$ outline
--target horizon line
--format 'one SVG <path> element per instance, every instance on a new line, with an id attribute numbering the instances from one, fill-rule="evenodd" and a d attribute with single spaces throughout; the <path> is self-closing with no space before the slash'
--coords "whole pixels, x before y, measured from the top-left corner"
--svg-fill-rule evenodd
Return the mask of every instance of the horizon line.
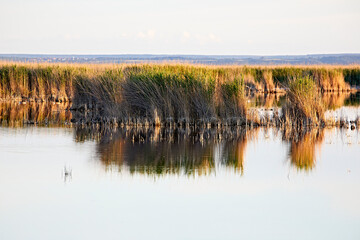
<path id="1" fill-rule="evenodd" d="M 109 53 L 66 53 L 0 53 L 0 56 L 7 55 L 33 55 L 50 56 L 54 55 L 67 56 L 129 56 L 127 55 L 136 56 L 243 56 L 260 57 L 283 56 L 305 56 L 328 55 L 360 55 L 360 52 L 353 52 L 351 53 L 318 53 L 296 54 L 268 54 L 270 55 L 264 54 L 265 55 L 257 54 L 189 54 L 191 53 L 187 54 L 179 53 L 181 54 L 173 53 L 118 53 L 113 53 L 115 54 Z"/>

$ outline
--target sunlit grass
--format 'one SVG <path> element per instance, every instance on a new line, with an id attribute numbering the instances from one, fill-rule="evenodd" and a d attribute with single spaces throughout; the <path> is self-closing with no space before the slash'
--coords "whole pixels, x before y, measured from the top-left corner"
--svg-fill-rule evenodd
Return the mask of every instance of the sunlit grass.
<path id="1" fill-rule="evenodd" d="M 240 125 L 246 122 L 246 95 L 249 91 L 264 92 L 278 92 L 280 87 L 284 91 L 288 85 L 290 92 L 290 100 L 295 118 L 305 119 L 309 122 L 317 124 L 321 122 L 323 118 L 320 105 L 314 103 L 318 102 L 316 91 L 348 91 L 351 85 L 360 85 L 360 66 L 292 66 L 288 65 L 280 66 L 214 66 L 166 63 L 162 64 L 51 64 L 0 62 L 0 99 L 15 99 L 29 101 L 73 101 L 74 108 L 81 107 L 99 110 L 101 115 L 106 117 L 108 121 L 115 118 L 127 123 L 146 122 L 153 125 L 168 122 L 204 122 L 234 124 Z M 307 95 L 310 89 L 303 89 L 306 79 L 312 79 L 311 95 Z M 304 81 L 298 87 L 295 81 Z"/>
<path id="2" fill-rule="evenodd" d="M 288 85 L 289 89 L 288 94 L 288 102 L 284 105 L 283 110 L 283 116 L 285 124 L 288 125 L 299 128 L 311 125 L 321 125 L 325 119 L 324 115 L 325 111 L 325 107 L 323 103 L 320 95 L 318 92 L 318 88 L 314 80 L 310 77 L 299 77 L 290 81 Z"/>

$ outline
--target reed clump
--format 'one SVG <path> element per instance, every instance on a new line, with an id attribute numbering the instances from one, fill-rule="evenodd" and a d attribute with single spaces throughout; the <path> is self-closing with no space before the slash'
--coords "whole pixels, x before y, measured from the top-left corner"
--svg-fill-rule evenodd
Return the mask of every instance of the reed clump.
<path id="1" fill-rule="evenodd" d="M 311 77 L 307 76 L 308 77 L 302 77 L 290 80 L 288 85 L 289 89 L 288 94 L 288 101 L 283 107 L 282 111 L 283 111 L 282 117 L 285 125 L 297 128 L 301 128 L 309 126 L 320 126 L 324 124 L 325 120 L 325 115 L 324 117 L 325 109 L 324 104 L 323 104 L 315 82 Z"/>
<path id="2" fill-rule="evenodd" d="M 85 103 L 89 106 L 97 106 L 105 116 L 116 119 L 128 124 L 146 123 L 152 125 L 168 124 L 205 123 L 215 124 L 222 120 L 230 124 L 246 122 L 246 110 L 244 86 L 244 81 L 241 75 L 229 75 L 225 72 L 217 69 L 198 68 L 187 66 L 167 66 L 145 65 L 143 66 L 128 66 L 116 72 L 106 72 L 99 76 L 92 78 L 83 77 L 79 78 L 76 84 L 75 104 Z"/>
<path id="3" fill-rule="evenodd" d="M 313 77 L 315 80 L 321 91 L 326 92 L 339 92 L 346 91 L 350 90 L 350 84 L 345 82 L 345 79 L 342 71 L 338 69 L 332 69 L 334 70 L 330 71 L 327 69 L 319 69 L 317 70 L 311 70 Z"/>
<path id="4" fill-rule="evenodd" d="M 272 73 L 274 82 L 277 82 L 282 84 L 286 83 L 289 79 L 309 76 L 314 79 L 319 88 L 320 91 L 325 92 L 342 92 L 351 91 L 353 87 L 360 86 L 360 68 L 358 65 L 338 66 L 328 65 L 330 66 L 318 65 L 313 65 L 311 66 L 276 66 L 271 68 Z"/>
<path id="5" fill-rule="evenodd" d="M 0 98 L 5 99 L 35 100 L 47 101 L 45 100 L 65 102 L 70 100 L 73 95 L 73 82 L 80 69 L 74 68 L 70 66 L 59 66 L 53 65 L 49 66 L 45 65 L 25 64 L 24 65 L 18 64 L 0 64 Z"/>
<path id="6" fill-rule="evenodd" d="M 252 71 L 246 68 L 243 69 L 244 73 L 245 85 L 251 91 L 263 93 L 273 93 L 284 92 L 284 90 L 278 87 L 274 82 L 272 71 L 271 69 L 256 69 L 256 71 Z"/>

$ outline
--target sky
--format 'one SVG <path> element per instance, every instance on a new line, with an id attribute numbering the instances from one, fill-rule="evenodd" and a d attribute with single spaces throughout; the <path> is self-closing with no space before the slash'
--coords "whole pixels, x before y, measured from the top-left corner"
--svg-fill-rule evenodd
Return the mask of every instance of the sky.
<path id="1" fill-rule="evenodd" d="M 104 0 L 100 1 L 86 0 L 0 0 L 0 53 L 51 54 L 173 54 L 258 55 L 279 55 L 333 53 L 360 53 L 360 0 L 265 0 L 150 0 Z"/>

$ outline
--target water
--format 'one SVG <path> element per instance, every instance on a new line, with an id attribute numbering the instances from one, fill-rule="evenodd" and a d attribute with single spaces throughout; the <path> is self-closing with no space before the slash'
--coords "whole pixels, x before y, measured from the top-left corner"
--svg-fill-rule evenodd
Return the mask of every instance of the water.
<path id="1" fill-rule="evenodd" d="M 221 132 L 223 138 L 218 138 L 219 134 L 213 131 L 206 132 L 201 136 L 181 130 L 173 131 L 166 129 L 124 129 L 116 131 L 95 132 L 85 129 L 70 127 L 66 124 L 70 115 L 63 114 L 64 108 L 53 107 L 46 127 L 24 125 L 22 120 L 31 121 L 27 110 L 20 114 L 10 111 L 17 121 L 7 118 L 7 123 L 0 127 L 0 239 L 209 239 L 360 239 L 360 130 L 334 128 L 311 131 L 298 135 L 291 132 L 272 128 L 225 130 Z M 353 104 L 343 106 L 343 113 L 359 111 Z M 31 110 L 32 114 L 38 117 L 37 111 Z"/>

